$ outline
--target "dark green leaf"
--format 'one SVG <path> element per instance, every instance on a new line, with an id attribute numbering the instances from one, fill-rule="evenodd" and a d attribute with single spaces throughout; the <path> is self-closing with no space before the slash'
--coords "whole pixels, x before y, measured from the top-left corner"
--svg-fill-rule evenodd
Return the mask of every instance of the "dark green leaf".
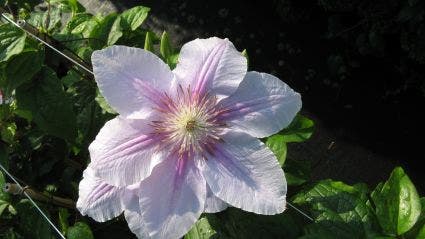
<path id="1" fill-rule="evenodd" d="M 68 219 L 70 215 L 67 209 L 65 208 L 59 208 L 59 219 L 60 227 L 62 234 L 66 235 L 67 232 L 69 227 Z"/>
<path id="2" fill-rule="evenodd" d="M 273 215 L 260 215 L 243 211 L 236 208 L 229 208 L 222 212 L 214 214 L 205 214 L 205 217 L 212 228 L 217 233 L 211 238 L 290 238 L 298 238 L 301 233 L 300 222 L 296 221 L 294 217 L 289 210 L 281 214 Z"/>
<path id="3" fill-rule="evenodd" d="M 279 134 L 284 135 L 284 141 L 287 142 L 302 142 L 310 138 L 314 130 L 314 122 L 306 117 L 303 116 L 298 114 L 294 119 L 290 125 L 279 133 Z"/>
<path id="4" fill-rule="evenodd" d="M 0 164 L 7 169 L 9 168 L 9 163 L 7 147 L 4 143 L 0 142 Z M 0 198 L 1 200 L 1 196 Z"/>
<path id="5" fill-rule="evenodd" d="M 367 238 L 369 234 L 374 234 L 377 228 L 372 209 L 367 203 L 367 188 L 360 184 L 352 186 L 339 182 L 328 180 L 324 180 L 315 184 L 310 188 L 298 194 L 294 197 L 294 203 L 306 206 L 309 210 L 311 214 L 315 219 L 315 223 L 321 228 L 320 230 L 326 234 L 333 235 L 327 238 L 345 238 L 349 239 L 354 238 Z M 309 230 L 305 231 L 307 235 L 314 233 Z M 313 238 L 314 234 L 310 236 L 305 238 Z"/>
<path id="6" fill-rule="evenodd" d="M 12 91 L 18 87 L 22 84 L 31 80 L 34 75 L 39 72 L 41 68 L 44 61 L 44 55 L 37 51 L 27 51 L 19 54 L 10 59 L 7 64 L 5 71 L 5 74 L 7 81 L 5 88 L 6 95 L 10 95 Z"/>
<path id="7" fill-rule="evenodd" d="M 421 212 L 421 206 L 419 197 L 415 187 L 407 175 L 406 175 L 401 167 L 397 167 L 392 172 L 389 179 L 383 184 L 378 185 L 371 195 L 376 209 L 376 213 L 379 222 L 384 232 L 389 235 L 400 235 L 412 228 L 418 219 Z"/>
<path id="8" fill-rule="evenodd" d="M 9 193 L 3 191 L 5 184 L 6 183 L 4 175 L 2 171 L 0 169 L 0 200 L 7 202 L 10 202 L 10 197 Z"/>
<path id="9" fill-rule="evenodd" d="M 42 71 L 41 78 L 29 84 L 23 85 L 16 90 L 16 97 L 19 109 L 27 110 L 31 112 L 35 123 L 43 130 L 49 134 L 65 139 L 71 142 L 73 142 L 76 136 L 76 117 L 72 109 L 72 106 L 69 100 L 65 94 L 59 80 L 54 72 L 48 68 L 44 68 Z"/>
<path id="10" fill-rule="evenodd" d="M 19 220 L 19 224 L 20 232 L 21 230 L 26 238 L 39 239 L 50 239 L 55 238 L 51 231 L 50 226 L 46 221 L 39 213 L 33 205 L 26 199 L 19 202 L 16 206 L 18 213 Z M 44 209 L 45 214 L 49 217 L 49 213 Z"/>
<path id="11" fill-rule="evenodd" d="M 285 164 L 283 168 L 284 168 L 287 184 L 293 186 L 297 186 L 307 182 L 310 180 L 311 168 L 311 161 L 307 160 L 302 160 L 288 159 Z"/>
<path id="12" fill-rule="evenodd" d="M 287 151 L 287 147 L 284 136 L 282 135 L 277 134 L 267 138 L 266 142 L 267 148 L 268 146 L 273 153 L 274 153 L 277 158 L 279 162 L 280 166 L 283 166 L 285 162 L 286 158 Z"/>
<path id="13" fill-rule="evenodd" d="M 2 125 L 0 125 L 1 129 L 0 131 L 1 135 L 1 139 L 6 142 L 10 144 L 11 144 L 14 142 L 14 138 L 16 133 L 17 127 L 15 123 L 13 122 L 9 122 L 11 123 L 6 123 Z"/>
<path id="14" fill-rule="evenodd" d="M 6 61 L 12 56 L 21 53 L 24 48 L 25 44 L 26 35 L 23 31 L 16 27 L 10 24 L 3 24 L 5 25 L 0 25 L 0 62 Z"/>
<path id="15" fill-rule="evenodd" d="M 94 238 L 91 230 L 89 226 L 83 222 L 78 222 L 68 229 L 67 236 L 68 239 L 92 239 Z"/>
<path id="16" fill-rule="evenodd" d="M 0 216 L 3 214 L 4 210 L 8 207 L 9 203 L 0 199 Z"/>

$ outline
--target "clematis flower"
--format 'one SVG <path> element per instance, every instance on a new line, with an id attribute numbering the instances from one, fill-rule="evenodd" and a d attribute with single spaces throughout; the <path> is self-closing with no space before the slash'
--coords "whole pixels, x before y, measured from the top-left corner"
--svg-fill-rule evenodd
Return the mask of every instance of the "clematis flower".
<path id="1" fill-rule="evenodd" d="M 98 221 L 108 220 L 124 212 L 130 228 L 138 237 L 165 238 L 178 238 L 186 234 L 203 212 L 217 212 L 223 210 L 229 205 L 250 212 L 270 215 L 280 213 L 285 209 L 287 188 L 284 174 L 275 156 L 259 139 L 277 133 L 289 124 L 301 107 L 301 97 L 287 85 L 274 76 L 265 73 L 247 72 L 247 61 L 228 39 L 210 38 L 191 41 L 182 47 L 177 66 L 173 71 L 157 56 L 145 50 L 122 46 L 114 46 L 92 53 L 94 75 L 100 91 L 107 101 L 120 115 L 106 123 L 89 147 L 91 162 L 80 185 L 80 197 L 77 205 L 79 210 Z"/>

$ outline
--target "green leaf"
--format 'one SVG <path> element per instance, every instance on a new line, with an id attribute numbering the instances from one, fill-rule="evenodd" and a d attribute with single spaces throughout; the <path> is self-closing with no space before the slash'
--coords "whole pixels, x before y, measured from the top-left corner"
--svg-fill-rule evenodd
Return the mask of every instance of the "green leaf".
<path id="1" fill-rule="evenodd" d="M 310 138 L 314 130 L 314 122 L 306 117 L 303 116 L 298 114 L 287 128 L 283 129 L 279 134 L 284 135 L 284 141 L 288 143 L 291 142 L 302 142 Z"/>
<path id="2" fill-rule="evenodd" d="M 10 122 L 3 125 L 0 125 L 1 129 L 1 139 L 6 142 L 10 144 L 11 144 L 14 142 L 14 138 L 16 133 L 17 127 L 15 123 L 14 122 Z"/>
<path id="3" fill-rule="evenodd" d="M 266 142 L 267 148 L 268 146 L 273 153 L 274 153 L 277 158 L 279 162 L 280 166 L 283 166 L 285 162 L 287 153 L 287 147 L 284 136 L 282 135 L 277 134 L 267 138 Z"/>
<path id="4" fill-rule="evenodd" d="M 92 232 L 90 228 L 86 223 L 82 222 L 78 222 L 68 229 L 67 236 L 68 239 L 94 239 Z"/>
<path id="5" fill-rule="evenodd" d="M 19 54 L 15 56 L 9 60 L 5 69 L 5 75 L 7 79 L 5 89 L 6 95 L 10 95 L 12 91 L 24 83 L 30 81 L 35 74 L 39 72 L 41 68 L 44 61 L 44 55 L 37 51 L 27 51 Z"/>
<path id="6" fill-rule="evenodd" d="M 115 13 L 108 15 L 101 19 L 97 25 L 95 26 L 90 34 L 90 38 L 92 38 L 91 43 L 91 47 L 94 49 L 102 49 L 107 43 L 109 34 L 111 31 L 112 26 L 119 15 Z"/>
<path id="7" fill-rule="evenodd" d="M 147 17 L 150 10 L 150 8 L 142 6 L 137 6 L 123 12 L 120 16 L 122 19 L 121 23 L 125 30 L 130 29 L 133 31 L 135 30 L 144 22 Z"/>
<path id="8" fill-rule="evenodd" d="M 59 213 L 58 211 L 59 216 L 59 220 L 61 231 L 62 234 L 66 235 L 67 232 L 69 227 L 68 219 L 70 215 L 67 209 L 65 208 L 59 208 Z"/>
<path id="9" fill-rule="evenodd" d="M 378 185 L 372 193 L 371 196 L 374 204 L 376 208 L 375 209 L 378 220 L 384 232 L 389 235 L 400 235 L 406 232 L 414 226 L 420 215 L 421 211 L 421 206 L 419 197 L 415 187 L 407 175 L 406 175 L 401 167 L 396 167 L 391 174 L 389 179 L 383 184 Z"/>
<path id="10" fill-rule="evenodd" d="M 301 230 L 300 226 L 301 222 L 297 222 L 289 210 L 281 214 L 273 215 L 260 215 L 243 211 L 239 209 L 231 207 L 222 212 L 213 214 L 205 214 L 204 216 L 208 221 L 210 227 L 205 227 L 206 230 L 214 230 L 215 234 L 210 238 L 297 238 L 301 235 Z"/>
<path id="11" fill-rule="evenodd" d="M 27 21 L 28 21 L 28 23 L 37 28 L 41 31 L 44 32 L 50 32 L 59 29 L 61 25 L 61 9 L 56 6 L 51 6 L 50 10 L 31 12 L 30 17 Z"/>
<path id="12" fill-rule="evenodd" d="M 8 207 L 9 203 L 0 199 L 0 216 L 3 214 L 4 210 Z"/>
<path id="13" fill-rule="evenodd" d="M 367 202 L 367 189 L 365 185 L 359 184 L 353 186 L 347 185 L 341 182 L 337 182 L 329 180 L 322 180 L 306 190 L 299 193 L 292 199 L 295 204 L 306 206 L 315 220 L 315 223 L 321 228 L 320 230 L 326 234 L 333 235 L 326 238 L 351 238 L 367 238 L 369 234 L 374 234 L 377 228 L 376 222 L 373 213 L 372 209 Z M 305 234 L 314 236 L 314 231 L 306 230 Z M 314 237 L 305 237 L 309 239 Z"/>
<path id="14" fill-rule="evenodd" d="M 0 62 L 6 61 L 11 57 L 22 52 L 24 48 L 25 44 L 26 35 L 23 31 L 16 27 L 10 24 L 3 24 L 5 25 L 0 25 Z"/>
<path id="15" fill-rule="evenodd" d="M 298 186 L 309 181 L 310 180 L 311 170 L 311 161 L 309 160 L 300 160 L 288 159 L 285 164 L 284 167 L 285 174 L 288 186 L 289 185 L 294 186 Z"/>
<path id="16" fill-rule="evenodd" d="M 207 239 L 212 237 L 217 234 L 216 232 L 211 226 L 208 221 L 208 219 L 203 217 L 198 220 L 192 228 L 185 236 L 184 238 L 187 239 Z"/>
<path id="17" fill-rule="evenodd" d="M 0 142 L 0 163 L 4 168 L 9 169 L 9 163 L 7 147 L 4 143 Z M 1 195 L 1 191 L 0 193 Z M 1 200 L 1 196 L 0 198 Z"/>
<path id="18" fill-rule="evenodd" d="M 42 71 L 41 78 L 29 84 L 23 85 L 16 90 L 16 97 L 19 109 L 27 110 L 32 113 L 33 119 L 39 128 L 52 135 L 73 142 L 76 136 L 76 117 L 73 111 L 70 101 L 65 94 L 59 80 L 54 72 L 48 68 L 44 68 Z"/>
<path id="19" fill-rule="evenodd" d="M 2 171 L 0 169 L 0 200 L 8 202 L 10 202 L 10 197 L 9 193 L 4 192 L 3 189 L 5 187 L 5 183 L 6 183 L 4 175 Z"/>
<path id="20" fill-rule="evenodd" d="M 111 28 L 108 38 L 107 45 L 113 45 L 123 36 L 124 32 L 134 31 L 144 22 L 148 15 L 150 9 L 142 6 L 138 6 L 125 11 L 116 18 Z"/>
<path id="21" fill-rule="evenodd" d="M 39 213 L 35 207 L 27 199 L 23 199 L 16 205 L 17 213 L 19 220 L 19 226 L 20 230 L 24 235 L 25 238 L 40 239 L 50 239 L 55 238 L 51 230 L 50 225 L 46 221 Z M 43 210 L 45 214 L 49 217 L 49 213 L 45 210 Z"/>
<path id="22" fill-rule="evenodd" d="M 244 56 L 246 58 L 247 62 L 247 66 L 249 66 L 249 57 L 248 53 L 246 49 L 245 49 L 241 52 L 242 56 Z"/>
<path id="23" fill-rule="evenodd" d="M 164 31 L 161 37 L 160 46 L 160 53 L 163 58 L 165 61 L 170 67 L 172 69 L 174 68 L 177 62 L 177 59 L 175 59 L 175 53 L 174 55 L 175 50 L 173 48 L 169 39 L 169 37 L 166 31 Z"/>
<path id="24" fill-rule="evenodd" d="M 100 94 L 99 90 L 97 90 L 96 95 L 95 101 L 96 99 L 96 101 L 103 110 L 108 113 L 113 114 L 118 114 L 106 101 L 104 97 Z"/>
<path id="25" fill-rule="evenodd" d="M 405 238 L 412 239 L 421 239 L 425 238 L 425 197 L 421 198 L 420 197 L 421 207 L 422 209 L 421 214 L 417 222 L 414 226 L 413 228 L 403 235 Z"/>
<path id="26" fill-rule="evenodd" d="M 149 31 L 147 31 L 146 34 L 144 45 L 144 49 L 148 51 L 153 52 L 153 45 L 154 33 L 153 33 Z"/>

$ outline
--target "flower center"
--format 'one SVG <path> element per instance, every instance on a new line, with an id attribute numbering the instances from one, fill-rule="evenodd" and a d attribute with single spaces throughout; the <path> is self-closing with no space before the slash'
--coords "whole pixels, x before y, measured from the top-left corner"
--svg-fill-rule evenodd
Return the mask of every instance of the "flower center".
<path id="1" fill-rule="evenodd" d="M 194 131 L 194 130 L 197 126 L 197 122 L 194 120 L 193 119 L 189 120 L 186 124 L 186 129 L 189 133 L 193 131 Z"/>
<path id="2" fill-rule="evenodd" d="M 211 150 L 220 139 L 220 134 L 226 125 L 219 117 L 223 111 L 217 104 L 216 98 L 208 94 L 198 95 L 189 88 L 185 90 L 180 86 L 177 93 L 176 97 L 172 98 L 165 94 L 159 102 L 157 110 L 161 119 L 151 122 L 155 130 L 154 133 L 162 138 L 162 142 L 174 148 L 174 151 L 182 155 L 187 154 L 199 153 L 204 156 L 206 152 L 211 154 Z"/>

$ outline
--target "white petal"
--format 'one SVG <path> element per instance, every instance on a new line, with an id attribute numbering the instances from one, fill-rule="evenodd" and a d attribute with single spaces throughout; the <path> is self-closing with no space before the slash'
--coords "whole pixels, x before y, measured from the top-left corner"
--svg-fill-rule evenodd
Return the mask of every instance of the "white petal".
<path id="1" fill-rule="evenodd" d="M 101 50 L 95 51 L 92 55 L 93 72 L 100 91 L 110 105 L 120 114 L 126 117 L 135 118 L 147 118 L 151 112 L 152 99 L 156 99 L 158 95 L 170 89 L 173 79 L 173 74 L 167 65 L 162 60 L 152 53 L 142 49 L 123 46 L 112 46 Z"/>
<path id="2" fill-rule="evenodd" d="M 208 160 L 200 161 L 200 168 L 213 194 L 229 204 L 244 210 L 260 214 L 265 214 L 270 215 L 280 213 L 285 209 L 287 187 L 283 171 L 273 153 L 259 140 L 247 134 L 239 132 L 229 132 L 221 137 L 224 142 L 217 146 L 213 156 L 208 156 Z"/>
<path id="3" fill-rule="evenodd" d="M 216 213 L 224 210 L 227 209 L 228 205 L 223 201 L 214 195 L 209 188 L 208 186 L 207 188 L 207 197 L 205 203 L 205 207 L 204 212 L 207 213 Z"/>
<path id="4" fill-rule="evenodd" d="M 206 194 L 206 184 L 204 179 L 198 170 L 194 165 L 193 159 L 177 159 L 177 157 L 171 157 L 166 159 L 155 167 L 150 177 L 144 180 L 141 184 L 139 193 L 140 203 L 142 210 L 142 216 L 149 234 L 153 238 L 179 238 L 186 234 L 197 220 L 203 211 Z"/>
<path id="5" fill-rule="evenodd" d="M 150 238 L 143 223 L 142 217 L 141 217 L 140 213 L 133 211 L 126 210 L 124 213 L 125 218 L 128 224 L 129 228 L 138 238 L 142 238 L 145 239 Z"/>
<path id="6" fill-rule="evenodd" d="M 95 176 L 93 170 L 89 167 L 83 172 L 83 178 L 79 185 L 79 197 L 76 206 L 82 215 L 87 215 L 91 217 L 95 220 L 99 222 L 103 222 L 111 219 L 119 215 L 123 212 L 125 207 L 123 199 L 126 197 L 129 197 L 128 192 L 126 192 L 125 188 L 120 188 L 109 185 L 99 178 Z"/>
<path id="7" fill-rule="evenodd" d="M 197 39 L 187 43 L 182 48 L 179 57 L 179 63 L 174 71 L 179 81 L 186 85 L 189 85 L 198 92 L 209 92 L 217 96 L 218 100 L 229 96 L 235 91 L 246 73 L 247 69 L 247 62 L 245 57 L 239 52 L 235 48 L 229 40 L 214 37 L 207 39 Z"/>
<path id="8" fill-rule="evenodd" d="M 95 170 L 96 176 L 100 177 L 108 183 L 115 186 L 127 186 L 139 182 L 148 176 L 155 165 L 160 161 L 161 157 L 155 150 L 159 140 L 152 134 L 150 134 L 150 127 L 146 121 L 142 120 L 131 120 L 120 117 L 116 117 L 105 124 L 89 147 L 92 168 Z"/>
<path id="9" fill-rule="evenodd" d="M 253 136 L 259 138 L 268 136 L 276 133 L 290 124 L 297 113 L 301 108 L 301 96 L 287 85 L 279 79 L 271 75 L 264 73 L 252 72 L 248 72 L 246 76 L 235 93 L 222 101 L 222 105 L 229 109 L 229 113 L 225 116 L 234 129 L 248 133 Z"/>

